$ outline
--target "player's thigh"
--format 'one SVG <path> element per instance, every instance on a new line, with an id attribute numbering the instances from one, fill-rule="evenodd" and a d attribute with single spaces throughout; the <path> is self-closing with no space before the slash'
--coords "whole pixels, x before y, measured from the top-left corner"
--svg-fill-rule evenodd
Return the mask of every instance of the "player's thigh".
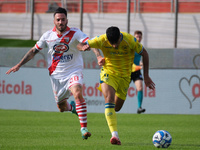
<path id="1" fill-rule="evenodd" d="M 125 100 L 127 95 L 128 89 L 129 88 L 130 78 L 126 77 L 127 78 L 119 78 L 117 79 L 119 87 L 118 85 L 118 87 L 115 94 L 116 96 L 123 100 Z"/>
<path id="2" fill-rule="evenodd" d="M 108 73 L 103 70 L 101 70 L 100 77 L 100 83 L 107 83 L 105 84 L 109 85 L 114 88 L 115 92 L 117 90 L 118 86 L 118 81 L 114 75 Z"/>
<path id="3" fill-rule="evenodd" d="M 57 104 L 62 103 L 62 101 L 64 101 L 68 98 L 70 97 L 70 92 L 71 91 L 67 90 L 67 83 L 68 81 L 58 79 L 50 78 L 51 79 L 51 83 L 53 92 L 55 99 L 55 100 Z"/>
<path id="4" fill-rule="evenodd" d="M 68 87 L 73 95 L 76 101 L 77 100 L 81 100 L 83 99 L 82 94 L 82 88 L 83 80 L 83 76 L 81 72 L 79 72 L 72 74 L 70 77 Z"/>
<path id="5" fill-rule="evenodd" d="M 105 103 L 114 103 L 115 95 L 115 90 L 112 86 L 107 84 L 108 83 L 103 82 L 101 85 L 102 91 L 103 94 L 105 99 Z"/>

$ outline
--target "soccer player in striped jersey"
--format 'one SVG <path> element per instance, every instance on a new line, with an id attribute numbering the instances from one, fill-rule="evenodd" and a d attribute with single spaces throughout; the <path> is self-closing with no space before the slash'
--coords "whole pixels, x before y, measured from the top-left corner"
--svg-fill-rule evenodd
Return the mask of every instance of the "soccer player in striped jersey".
<path id="1" fill-rule="evenodd" d="M 84 51 L 90 50 L 90 48 L 94 48 L 93 51 L 97 58 L 99 66 L 102 66 L 100 76 L 101 89 L 105 99 L 105 116 L 112 136 L 110 140 L 111 144 L 121 145 L 121 142 L 119 138 L 117 127 L 117 122 L 116 111 L 119 111 L 121 109 L 126 98 L 128 88 L 129 88 L 130 79 L 135 52 L 143 56 L 144 72 L 144 81 L 147 87 L 154 89 L 155 85 L 149 76 L 149 59 L 148 54 L 144 47 L 138 42 L 134 36 L 124 32 L 120 32 L 119 28 L 113 26 L 106 29 L 106 34 L 101 35 L 89 40 L 85 43 L 79 43 L 77 46 L 78 49 Z M 101 55 L 99 49 L 103 52 L 104 58 Z"/>
<path id="2" fill-rule="evenodd" d="M 87 109 L 85 100 L 83 97 L 82 92 L 83 76 L 82 72 L 83 68 L 83 59 L 81 53 L 77 48 L 77 44 L 80 42 L 84 42 L 90 38 L 80 30 L 76 28 L 70 28 L 67 26 L 68 22 L 67 15 L 67 11 L 63 8 L 60 7 L 55 10 L 54 17 L 54 24 L 55 24 L 54 28 L 44 33 L 40 39 L 33 48 L 31 48 L 18 64 L 13 67 L 6 72 L 6 74 L 10 74 L 11 72 L 15 72 L 19 70 L 21 66 L 28 62 L 30 60 L 40 51 L 46 47 L 48 47 L 47 57 L 49 74 L 56 103 L 58 108 L 60 112 L 69 111 L 78 115 L 80 123 L 81 129 L 82 139 L 88 139 L 91 135 L 87 128 Z M 70 97 L 71 93 L 73 94 L 76 104 L 72 100 L 69 104 L 67 100 Z"/>

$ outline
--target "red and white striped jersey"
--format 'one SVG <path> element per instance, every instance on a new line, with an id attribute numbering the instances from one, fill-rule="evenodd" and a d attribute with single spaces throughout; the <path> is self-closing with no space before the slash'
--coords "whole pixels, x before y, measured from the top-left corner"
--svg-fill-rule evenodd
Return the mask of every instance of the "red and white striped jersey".
<path id="1" fill-rule="evenodd" d="M 52 28 L 54 29 L 48 31 L 43 34 L 39 41 L 38 40 L 35 46 L 36 49 L 41 50 L 46 47 L 48 47 L 47 59 L 48 65 L 49 74 L 54 78 L 57 79 L 61 79 L 65 78 L 72 73 L 77 72 L 79 72 L 83 70 L 83 60 L 81 52 L 77 48 L 77 44 L 80 43 L 78 42 L 83 43 L 89 39 L 89 37 L 80 30 L 76 28 L 71 28 L 67 27 L 66 31 L 61 35 L 58 35 L 56 31 L 56 27 Z"/>

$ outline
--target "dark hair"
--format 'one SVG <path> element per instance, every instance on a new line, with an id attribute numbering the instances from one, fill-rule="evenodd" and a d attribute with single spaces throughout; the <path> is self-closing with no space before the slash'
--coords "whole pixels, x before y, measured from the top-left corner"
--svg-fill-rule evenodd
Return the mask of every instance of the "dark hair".
<path id="1" fill-rule="evenodd" d="M 56 14 L 59 13 L 64 13 L 66 16 L 67 18 L 67 10 L 63 8 L 59 7 L 55 10 L 54 14 L 54 18 Z"/>
<path id="2" fill-rule="evenodd" d="M 137 34 L 141 34 L 142 36 L 142 31 L 138 30 L 137 29 L 134 33 L 134 35 Z"/>
<path id="3" fill-rule="evenodd" d="M 107 28 L 106 33 L 106 35 L 108 39 L 111 44 L 115 44 L 119 41 L 120 35 L 120 31 L 118 27 L 110 26 L 112 27 Z"/>

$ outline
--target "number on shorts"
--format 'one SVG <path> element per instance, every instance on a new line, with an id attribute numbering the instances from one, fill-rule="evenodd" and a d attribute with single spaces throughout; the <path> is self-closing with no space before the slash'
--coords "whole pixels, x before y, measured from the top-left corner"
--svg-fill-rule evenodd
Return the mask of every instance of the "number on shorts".
<path id="1" fill-rule="evenodd" d="M 77 76 L 75 76 L 70 79 L 70 83 L 75 82 L 73 81 L 78 81 L 79 79 L 79 77 Z"/>

